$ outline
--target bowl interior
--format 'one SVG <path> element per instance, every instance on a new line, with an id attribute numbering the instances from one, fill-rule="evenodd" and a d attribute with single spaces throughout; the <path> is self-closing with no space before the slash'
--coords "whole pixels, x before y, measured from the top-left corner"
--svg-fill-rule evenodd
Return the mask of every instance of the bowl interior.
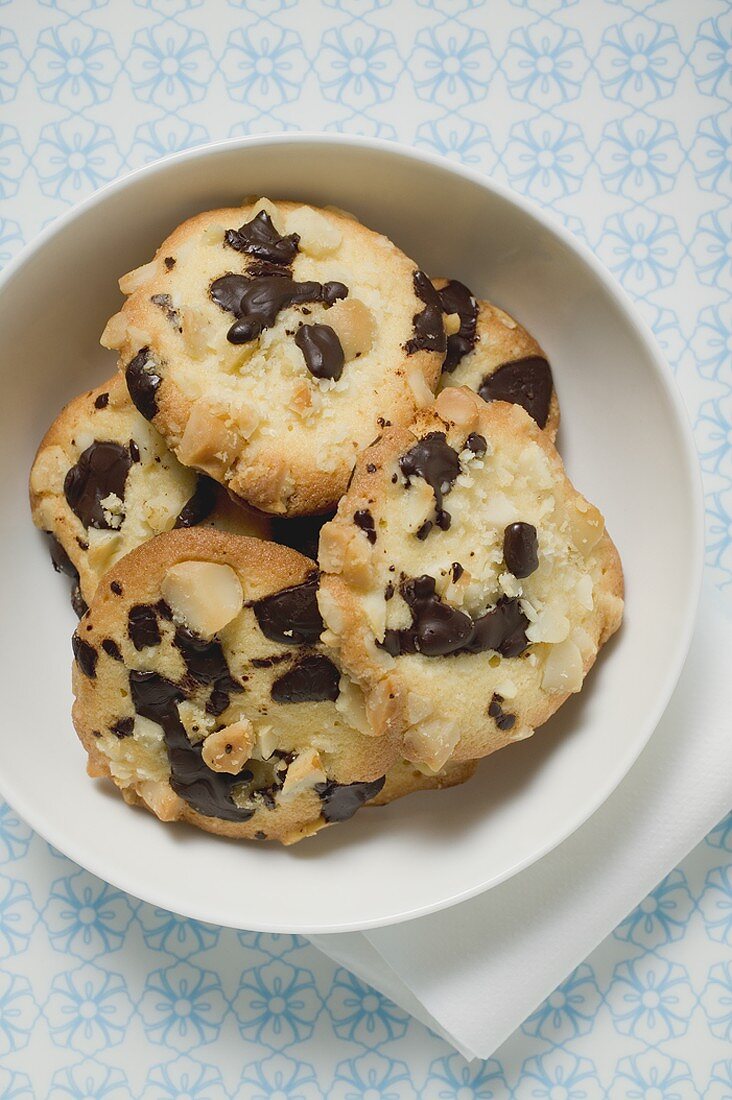
<path id="1" fill-rule="evenodd" d="M 173 158 L 105 190 L 55 228 L 11 272 L 0 295 L 3 478 L 0 485 L 2 599 L 7 632 L 2 665 L 5 711 L 0 747 L 0 790 L 42 835 L 85 867 L 139 897 L 186 915 L 238 927 L 279 931 L 329 931 L 378 925 L 439 907 L 498 882 L 535 859 L 577 827 L 607 796 L 639 753 L 673 687 L 688 642 L 700 572 L 700 518 L 696 473 L 688 432 L 655 350 L 623 301 L 588 257 L 515 198 L 444 162 L 375 142 L 290 136 L 227 144 Z M 572 479 L 602 510 L 624 561 L 628 599 L 625 625 L 598 662 L 581 696 L 573 700 L 536 736 L 486 760 L 471 783 L 446 793 L 414 795 L 289 849 L 236 844 L 185 828 L 166 828 L 84 773 L 85 756 L 70 725 L 70 636 L 74 623 L 63 582 L 52 573 L 45 545 L 30 523 L 26 478 L 38 441 L 65 401 L 113 374 L 116 359 L 97 345 L 105 321 L 119 306 L 118 275 L 148 260 L 168 231 L 187 215 L 255 193 L 341 206 L 387 234 L 431 274 L 457 277 L 519 317 L 544 345 L 554 370 L 563 416 L 559 442 Z"/>

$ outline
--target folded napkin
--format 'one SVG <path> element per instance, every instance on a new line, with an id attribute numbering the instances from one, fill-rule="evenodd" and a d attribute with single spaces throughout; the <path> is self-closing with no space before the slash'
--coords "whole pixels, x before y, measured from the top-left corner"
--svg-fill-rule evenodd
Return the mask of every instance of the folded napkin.
<path id="1" fill-rule="evenodd" d="M 732 680 L 729 662 L 732 649 L 732 602 L 709 584 L 704 589 L 693 642 L 682 676 L 659 726 L 634 767 L 607 802 L 575 834 L 533 866 L 478 897 L 447 910 L 409 922 L 368 932 L 312 936 L 312 943 L 443 1036 L 467 1058 L 488 1058 L 550 993 L 723 817 L 732 804 Z"/>

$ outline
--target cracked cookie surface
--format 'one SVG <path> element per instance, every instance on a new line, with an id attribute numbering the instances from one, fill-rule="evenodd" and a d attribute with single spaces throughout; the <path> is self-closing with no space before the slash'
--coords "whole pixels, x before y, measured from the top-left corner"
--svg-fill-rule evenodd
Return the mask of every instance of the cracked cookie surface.
<path id="1" fill-rule="evenodd" d="M 129 553 L 106 575 L 74 636 L 74 724 L 89 755 L 89 774 L 110 777 L 128 802 L 144 805 L 164 821 L 182 820 L 221 835 L 292 843 L 327 825 L 350 818 L 365 802 L 387 802 L 412 790 L 451 785 L 470 777 L 472 764 L 450 766 L 438 776 L 426 775 L 401 761 L 396 737 L 375 738 L 354 730 L 339 703 L 344 690 L 340 672 L 318 639 L 323 628 L 316 600 L 316 564 L 291 549 L 260 540 L 200 528 L 167 533 Z"/>
<path id="2" fill-rule="evenodd" d="M 530 734 L 581 686 L 602 645 L 621 623 L 624 585 L 619 557 L 598 510 L 574 489 L 548 436 L 520 406 L 503 402 L 485 403 L 467 388 L 449 388 L 407 429 L 390 429 L 360 456 L 350 488 L 339 505 L 336 517 L 321 530 L 319 604 L 328 631 L 322 636 L 363 691 L 365 723 L 376 736 L 401 736 L 405 759 L 433 768 L 482 756 Z"/>
<path id="3" fill-rule="evenodd" d="M 72 604 L 80 616 L 92 598 L 102 575 L 125 553 L 158 534 L 176 527 L 213 526 L 236 533 L 265 537 L 269 530 L 268 519 L 239 506 L 211 479 L 181 465 L 157 432 L 132 405 L 121 377 L 116 377 L 71 401 L 58 416 L 41 442 L 30 475 L 31 510 L 35 524 L 49 535 L 53 566 L 72 581 Z"/>
<path id="4" fill-rule="evenodd" d="M 121 368 L 138 409 L 152 421 L 184 464 L 203 470 L 260 510 L 284 516 L 323 512 L 334 506 L 345 488 L 356 455 L 387 423 L 407 425 L 417 410 L 431 402 L 446 347 L 441 305 L 432 284 L 391 241 L 343 214 L 293 203 L 264 201 L 202 213 L 179 226 L 161 246 L 152 261 L 119 280 L 128 301 L 107 325 L 101 342 L 119 351 Z"/>

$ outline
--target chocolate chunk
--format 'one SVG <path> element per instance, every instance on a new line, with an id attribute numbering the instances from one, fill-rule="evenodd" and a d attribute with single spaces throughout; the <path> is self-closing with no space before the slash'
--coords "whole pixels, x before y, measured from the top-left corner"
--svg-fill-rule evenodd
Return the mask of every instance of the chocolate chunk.
<path id="1" fill-rule="evenodd" d="M 127 476 L 133 461 L 129 449 L 119 444 L 110 442 L 93 442 L 79 457 L 76 464 L 68 470 L 64 483 L 64 494 L 67 502 L 84 526 L 100 529 L 115 529 L 107 522 L 101 502 L 111 494 L 123 501 Z"/>
<path id="2" fill-rule="evenodd" d="M 385 587 L 384 597 L 387 602 L 392 599 L 394 594 L 395 590 L 394 584 L 390 581 L 388 581 Z"/>
<path id="3" fill-rule="evenodd" d="M 431 486 L 435 499 L 435 521 L 442 530 L 448 529 L 451 521 L 450 516 L 443 508 L 443 498 L 451 489 L 461 470 L 458 454 L 447 444 L 445 432 L 430 432 L 399 459 L 399 466 L 409 485 L 411 477 L 421 477 Z"/>
<path id="4" fill-rule="evenodd" d="M 504 531 L 503 547 L 504 559 L 508 569 L 516 578 L 525 578 L 532 574 L 538 567 L 538 542 L 536 529 L 533 525 L 523 522 L 516 522 L 507 526 Z"/>
<path id="5" fill-rule="evenodd" d="M 120 739 L 130 736 L 133 733 L 135 721 L 134 717 L 127 717 L 120 719 L 110 727 L 110 732 L 111 732 Z"/>
<path id="6" fill-rule="evenodd" d="M 111 639 L 104 639 L 101 644 L 101 646 L 105 653 L 111 658 L 116 661 L 122 661 L 122 654 L 116 642 Z"/>
<path id="7" fill-rule="evenodd" d="M 53 568 L 57 572 L 66 576 L 76 583 L 79 581 L 79 574 L 76 568 L 71 561 L 65 549 L 52 532 L 46 531 L 44 533 L 48 539 L 49 551 Z"/>
<path id="8" fill-rule="evenodd" d="M 521 608 L 518 598 L 504 596 L 499 599 L 495 607 L 474 621 L 474 632 L 466 651 L 475 653 L 493 650 L 507 657 L 515 657 L 524 651 L 529 644 L 525 632 L 528 625 L 528 620 Z"/>
<path id="9" fill-rule="evenodd" d="M 266 211 L 262 210 L 249 222 L 244 224 L 237 230 L 226 230 L 224 237 L 225 243 L 234 250 L 252 255 L 271 264 L 289 266 L 298 252 L 299 235 L 295 233 L 284 236 L 279 234 Z"/>
<path id="10" fill-rule="evenodd" d="M 459 331 L 447 337 L 447 352 L 443 365 L 443 371 L 450 373 L 454 371 L 461 359 L 472 351 L 477 341 L 476 330 L 478 311 L 478 304 L 471 292 L 465 285 L 456 280 L 450 280 L 438 293 L 445 314 L 458 314 L 460 321 Z"/>
<path id="11" fill-rule="evenodd" d="M 372 545 L 376 542 L 377 536 L 373 516 L 369 509 L 359 509 L 354 513 L 353 518 L 354 524 L 365 533 L 368 540 Z"/>
<path id="12" fill-rule="evenodd" d="M 199 475 L 194 493 L 181 510 L 174 525 L 175 529 L 192 527 L 198 525 L 210 515 L 216 504 L 218 490 L 215 482 L 204 475 Z"/>
<path id="13" fill-rule="evenodd" d="M 408 355 L 420 350 L 435 351 L 441 352 L 446 350 L 446 339 L 444 329 L 442 304 L 439 296 L 433 285 L 424 272 L 418 270 L 414 273 L 413 282 L 416 295 L 425 305 L 424 309 L 413 317 L 414 336 L 404 346 Z"/>
<path id="14" fill-rule="evenodd" d="M 109 393 L 105 392 L 97 396 L 94 402 L 94 407 L 99 410 L 106 408 L 109 402 Z"/>
<path id="15" fill-rule="evenodd" d="M 293 305 L 319 301 L 329 304 L 347 295 L 348 291 L 343 283 L 297 282 L 288 276 L 278 275 L 264 276 L 252 279 L 234 274 L 228 274 L 214 281 L 210 290 L 212 299 L 222 308 L 235 314 L 237 318 L 227 334 L 228 341 L 235 344 L 245 343 L 257 338 L 265 328 L 273 327 L 280 311 Z"/>
<path id="16" fill-rule="evenodd" d="M 434 578 L 425 575 L 404 581 L 400 589 L 412 615 L 411 627 L 400 629 L 387 629 L 383 641 L 376 643 L 392 656 L 420 653 L 429 657 L 463 653 L 477 653 L 493 649 L 505 656 L 516 656 L 529 645 L 525 635 L 528 620 L 521 610 L 518 599 L 502 597 L 494 607 L 476 620 L 440 600 L 435 591 Z"/>
<path id="17" fill-rule="evenodd" d="M 205 707 L 206 713 L 215 717 L 219 717 L 228 707 L 230 703 L 230 696 L 228 692 L 213 688 Z"/>
<path id="18" fill-rule="evenodd" d="M 487 402 L 499 400 L 520 405 L 528 412 L 542 429 L 546 426 L 553 385 L 551 370 L 547 359 L 537 356 L 529 356 L 503 365 L 484 379 L 478 391 L 480 397 Z"/>
<path id="19" fill-rule="evenodd" d="M 427 538 L 434 525 L 432 520 L 426 520 L 417 530 L 415 533 L 417 540 L 423 541 Z"/>
<path id="20" fill-rule="evenodd" d="M 137 409 L 145 419 L 152 420 L 158 412 L 157 399 L 157 392 L 162 380 L 156 369 L 151 357 L 149 348 L 145 347 L 131 360 L 125 371 L 125 378 L 130 398 Z"/>
<path id="21" fill-rule="evenodd" d="M 175 630 L 174 643 L 182 655 L 188 674 L 197 684 L 212 685 L 213 690 L 235 693 L 244 691 L 244 687 L 232 677 L 229 667 L 220 642 L 201 638 L 180 624 Z"/>
<path id="22" fill-rule="evenodd" d="M 176 263 L 176 258 L 168 256 L 164 258 L 164 264 L 167 271 L 172 270 Z"/>
<path id="23" fill-rule="evenodd" d="M 327 822 L 341 822 L 349 819 L 368 801 L 376 796 L 384 786 L 385 776 L 370 782 L 360 782 L 348 784 L 339 784 L 332 780 L 315 785 L 315 790 L 323 802 L 322 815 Z"/>
<path id="24" fill-rule="evenodd" d="M 171 771 L 170 784 L 174 791 L 201 815 L 242 822 L 251 818 L 255 811 L 251 808 L 241 809 L 234 804 L 231 789 L 251 778 L 251 773 L 243 772 L 238 775 L 212 772 L 204 763 L 202 757 L 202 743 L 192 745 L 179 718 L 176 704 L 186 697 L 178 685 L 153 672 L 139 672 L 134 670 L 129 673 L 130 688 L 133 704 L 137 713 L 162 726 Z"/>
<path id="25" fill-rule="evenodd" d="M 150 301 L 154 304 L 161 308 L 166 318 L 174 327 L 179 328 L 181 323 L 181 319 L 178 311 L 174 306 L 170 294 L 160 293 L 151 296 Z"/>
<path id="26" fill-rule="evenodd" d="M 112 592 L 116 595 L 122 595 L 123 591 L 122 586 L 118 581 L 112 581 L 110 584 L 110 588 Z"/>
<path id="27" fill-rule="evenodd" d="M 515 725 L 516 717 L 514 714 L 504 712 L 502 707 L 503 699 L 501 695 L 494 693 L 488 708 L 488 715 L 494 719 L 498 728 L 504 731 L 511 729 Z"/>
<path id="28" fill-rule="evenodd" d="M 485 454 L 487 450 L 487 442 L 484 436 L 474 432 L 468 435 L 465 446 L 474 454 L 479 455 Z"/>
<path id="29" fill-rule="evenodd" d="M 307 368 L 314 377 L 337 380 L 341 377 L 345 360 L 343 350 L 337 334 L 330 326 L 322 324 L 302 325 L 295 334 L 295 343 L 302 352 Z"/>
<path id="30" fill-rule="evenodd" d="M 130 455 L 132 462 L 136 464 L 141 461 L 141 457 L 139 448 L 135 440 L 131 439 L 128 444 Z"/>
<path id="31" fill-rule="evenodd" d="M 92 679 L 96 678 L 96 668 L 98 657 L 98 652 L 92 645 L 80 638 L 76 631 L 72 636 L 72 648 L 74 657 L 80 669 L 88 678 Z"/>
<path id="32" fill-rule="evenodd" d="M 210 286 L 210 295 L 213 301 L 225 311 L 238 315 L 240 311 L 243 294 L 251 284 L 252 280 L 246 276 L 230 273 L 216 279 Z"/>
<path id="33" fill-rule="evenodd" d="M 156 608 L 151 605 L 140 604 L 132 607 L 128 614 L 128 634 L 136 650 L 140 651 L 146 647 L 159 645 L 161 636 L 158 624 Z"/>
<path id="34" fill-rule="evenodd" d="M 453 562 L 451 567 L 451 571 L 452 579 L 453 583 L 457 582 L 464 572 L 464 567 L 458 562 Z"/>
<path id="35" fill-rule="evenodd" d="M 327 657 L 320 655 L 312 655 L 304 658 L 272 683 L 271 697 L 276 703 L 287 704 L 314 701 L 334 700 L 338 698 L 340 674 L 337 668 Z"/>
<path id="36" fill-rule="evenodd" d="M 331 520 L 336 513 L 332 511 L 322 516 L 306 516 L 287 519 L 280 517 L 273 517 L 271 523 L 272 539 L 277 543 L 291 547 L 311 559 L 317 558 L 320 533 L 322 526 Z"/>
<path id="37" fill-rule="evenodd" d="M 72 588 L 70 596 L 70 600 L 72 608 L 78 619 L 81 619 L 88 610 L 88 606 L 81 593 L 80 585 L 76 584 Z"/>
<path id="38" fill-rule="evenodd" d="M 324 628 L 317 602 L 318 574 L 314 571 L 306 581 L 299 585 L 286 588 L 250 604 L 262 632 L 269 640 L 290 645 L 311 644 L 317 642 Z"/>

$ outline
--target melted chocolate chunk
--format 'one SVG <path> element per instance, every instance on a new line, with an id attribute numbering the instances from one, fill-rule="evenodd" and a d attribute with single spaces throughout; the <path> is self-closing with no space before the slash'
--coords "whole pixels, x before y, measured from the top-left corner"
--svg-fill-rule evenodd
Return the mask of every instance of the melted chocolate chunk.
<path id="1" fill-rule="evenodd" d="M 311 644 L 317 642 L 324 628 L 317 602 L 318 574 L 314 571 L 303 584 L 283 589 L 251 604 L 261 631 L 269 640 L 290 645 Z"/>
<path id="2" fill-rule="evenodd" d="M 289 266 L 298 252 L 299 235 L 295 233 L 284 236 L 279 234 L 266 211 L 262 210 L 249 222 L 244 224 L 237 230 L 227 230 L 224 235 L 225 243 L 234 250 L 252 255 L 271 264 Z"/>
<path id="3" fill-rule="evenodd" d="M 128 448 L 116 443 L 106 442 L 93 442 L 79 457 L 76 464 L 68 470 L 64 483 L 64 493 L 67 503 L 86 528 L 115 529 L 107 522 L 101 502 L 112 493 L 123 501 L 128 472 L 132 464 L 132 457 Z"/>
<path id="4" fill-rule="evenodd" d="M 116 595 L 122 595 L 123 590 L 121 584 L 117 581 L 112 581 L 110 584 L 110 588 L 112 592 Z"/>
<path id="5" fill-rule="evenodd" d="M 369 509 L 358 509 L 353 516 L 353 520 L 355 525 L 364 532 L 369 542 L 373 545 L 376 541 L 377 536 L 373 516 Z"/>
<path id="6" fill-rule="evenodd" d="M 277 543 L 291 547 L 311 559 L 317 558 L 320 533 L 322 526 L 333 518 L 336 512 L 330 512 L 321 516 L 306 516 L 287 519 L 280 517 L 273 517 L 271 521 L 272 539 Z"/>
<path id="7" fill-rule="evenodd" d="M 244 692 L 244 686 L 233 678 L 221 646 L 220 642 L 201 638 L 180 624 L 175 631 L 174 643 L 181 653 L 189 676 L 195 682 L 202 685 L 211 685 L 212 690 L 206 708 L 209 713 L 216 715 L 221 713 L 229 706 L 229 694 Z"/>
<path id="8" fill-rule="evenodd" d="M 368 801 L 376 796 L 384 786 L 385 776 L 370 782 L 360 782 L 348 784 L 339 784 L 332 780 L 315 785 L 315 790 L 323 802 L 322 815 L 327 822 L 341 822 L 349 819 Z"/>
<path id="9" fill-rule="evenodd" d="M 494 608 L 474 620 L 466 614 L 441 601 L 435 590 L 435 580 L 428 575 L 405 581 L 401 587 L 402 595 L 412 614 L 412 626 L 402 629 L 387 629 L 383 641 L 376 643 L 392 656 L 418 653 L 429 657 L 463 653 L 477 653 L 493 649 L 505 656 L 517 656 L 528 644 L 524 631 L 529 622 L 521 610 L 518 599 L 502 597 Z"/>
<path id="10" fill-rule="evenodd" d="M 458 562 L 453 562 L 451 567 L 451 571 L 452 579 L 453 583 L 457 582 L 464 572 L 464 567 Z"/>
<path id="11" fill-rule="evenodd" d="M 204 475 L 199 475 L 194 493 L 182 509 L 178 516 L 174 525 L 174 529 L 194 527 L 207 518 L 215 508 L 217 497 L 217 485 L 213 480 Z"/>
<path id="12" fill-rule="evenodd" d="M 336 333 L 330 326 L 322 324 L 302 325 L 295 334 L 295 343 L 301 351 L 307 368 L 314 377 L 337 380 L 341 377 L 345 360 L 342 346 Z"/>
<path id="13" fill-rule="evenodd" d="M 504 731 L 511 729 L 515 725 L 516 717 L 514 714 L 504 712 L 502 707 L 503 699 L 501 695 L 494 693 L 488 708 L 488 715 L 494 719 L 498 728 Z"/>
<path id="14" fill-rule="evenodd" d="M 417 296 L 425 305 L 424 309 L 413 316 L 414 336 L 404 346 L 408 355 L 421 350 L 444 352 L 446 348 L 446 339 L 444 330 L 442 305 L 438 294 L 431 282 L 424 272 L 417 270 L 413 277 L 414 289 Z"/>
<path id="15" fill-rule="evenodd" d="M 136 650 L 140 651 L 146 647 L 159 645 L 161 638 L 157 617 L 157 612 L 155 606 L 139 604 L 130 608 L 128 615 L 128 634 Z"/>
<path id="16" fill-rule="evenodd" d="M 135 440 L 131 439 L 129 442 L 129 450 L 131 458 L 133 463 L 139 463 L 141 459 L 139 448 Z"/>
<path id="17" fill-rule="evenodd" d="M 76 631 L 72 636 L 72 648 L 74 657 L 80 669 L 87 677 L 92 679 L 96 678 L 96 668 L 98 657 L 98 652 L 92 645 L 80 638 Z"/>
<path id="18" fill-rule="evenodd" d="M 257 338 L 264 329 L 273 326 L 280 311 L 293 305 L 311 302 L 323 302 L 328 304 L 347 296 L 348 290 L 343 283 L 297 282 L 288 276 L 278 274 L 250 279 L 245 276 L 229 274 L 213 281 L 210 292 L 212 299 L 222 308 L 235 314 L 237 318 L 227 334 L 228 341 L 235 344 L 245 343 Z"/>
<path id="19" fill-rule="evenodd" d="M 161 725 L 171 770 L 170 781 L 172 789 L 195 810 L 204 816 L 242 822 L 251 818 L 255 812 L 251 808 L 239 809 L 232 800 L 232 788 L 252 777 L 251 773 L 243 772 L 236 776 L 211 771 L 202 760 L 202 744 L 192 745 L 179 718 L 176 704 L 186 697 L 179 686 L 153 672 L 139 672 L 134 670 L 129 673 L 130 688 L 133 704 L 137 713 Z"/>
<path id="20" fill-rule="evenodd" d="M 104 639 L 101 644 L 102 649 L 109 657 L 116 661 L 122 661 L 122 654 L 116 642 L 111 639 Z"/>
<path id="21" fill-rule="evenodd" d="M 110 727 L 110 732 L 111 732 L 120 739 L 130 736 L 133 733 L 135 721 L 134 717 L 127 717 L 120 719 Z"/>
<path id="22" fill-rule="evenodd" d="M 459 331 L 447 337 L 447 352 L 443 365 L 443 371 L 450 373 L 454 371 L 461 359 L 472 351 L 476 343 L 476 328 L 478 313 L 478 304 L 471 292 L 465 285 L 456 280 L 451 280 L 438 293 L 445 314 L 458 314 L 460 321 Z"/>
<path id="23" fill-rule="evenodd" d="M 528 625 L 528 620 L 521 608 L 518 598 L 504 596 L 499 599 L 495 607 L 474 621 L 474 633 L 465 651 L 475 653 L 493 650 L 506 657 L 515 657 L 522 653 L 529 644 L 525 632 Z"/>
<path id="24" fill-rule="evenodd" d="M 503 547 L 504 559 L 508 570 L 518 578 L 525 578 L 532 574 L 538 567 L 538 542 L 536 529 L 533 525 L 523 522 L 517 522 L 507 526 L 504 531 Z"/>
<path id="25" fill-rule="evenodd" d="M 452 518 L 443 508 L 443 498 L 451 489 L 461 470 L 458 454 L 447 444 L 445 432 L 430 432 L 399 459 L 399 466 L 409 485 L 411 477 L 422 477 L 432 489 L 435 499 L 435 523 L 443 530 L 448 530 Z"/>
<path id="26" fill-rule="evenodd" d="M 99 410 L 106 408 L 109 402 L 109 393 L 105 392 L 97 396 L 94 402 L 94 407 Z"/>
<path id="27" fill-rule="evenodd" d="M 71 561 L 65 549 L 52 532 L 46 530 L 45 534 L 48 540 L 50 556 L 53 568 L 56 572 L 64 575 L 71 579 L 74 583 L 78 583 L 79 579 L 79 574 L 76 568 Z"/>
<path id="28" fill-rule="evenodd" d="M 287 704 L 314 701 L 334 700 L 338 698 L 340 674 L 337 668 L 327 657 L 320 655 L 312 655 L 304 658 L 272 683 L 271 697 L 276 703 Z"/>
<path id="29" fill-rule="evenodd" d="M 181 321 L 179 312 L 174 306 L 170 295 L 163 293 L 151 295 L 151 302 L 161 308 L 167 320 L 176 328 L 180 328 Z"/>
<path id="30" fill-rule="evenodd" d="M 137 409 L 145 419 L 152 420 L 158 412 L 157 399 L 157 392 L 162 380 L 151 360 L 149 348 L 145 347 L 131 360 L 126 369 L 125 374 L 126 383 L 131 400 Z"/>
<path id="31" fill-rule="evenodd" d="M 546 426 L 553 385 L 551 370 L 547 359 L 537 356 L 530 356 L 503 365 L 485 378 L 478 391 L 480 397 L 487 402 L 498 400 L 521 405 L 542 429 Z"/>
<path id="32" fill-rule="evenodd" d="M 167 271 L 172 270 L 176 263 L 176 259 L 170 256 L 164 257 L 164 264 Z"/>
<path id="33" fill-rule="evenodd" d="M 415 535 L 418 540 L 423 541 L 427 538 L 434 525 L 432 520 L 427 520 L 416 530 Z"/>
<path id="34" fill-rule="evenodd" d="M 394 584 L 390 581 L 388 581 L 385 587 L 385 591 L 384 596 L 386 602 L 392 599 L 394 594 L 395 590 Z"/>
<path id="35" fill-rule="evenodd" d="M 474 432 L 469 434 L 466 440 L 466 446 L 473 454 L 482 455 L 486 453 L 487 449 L 487 442 L 484 436 Z"/>

